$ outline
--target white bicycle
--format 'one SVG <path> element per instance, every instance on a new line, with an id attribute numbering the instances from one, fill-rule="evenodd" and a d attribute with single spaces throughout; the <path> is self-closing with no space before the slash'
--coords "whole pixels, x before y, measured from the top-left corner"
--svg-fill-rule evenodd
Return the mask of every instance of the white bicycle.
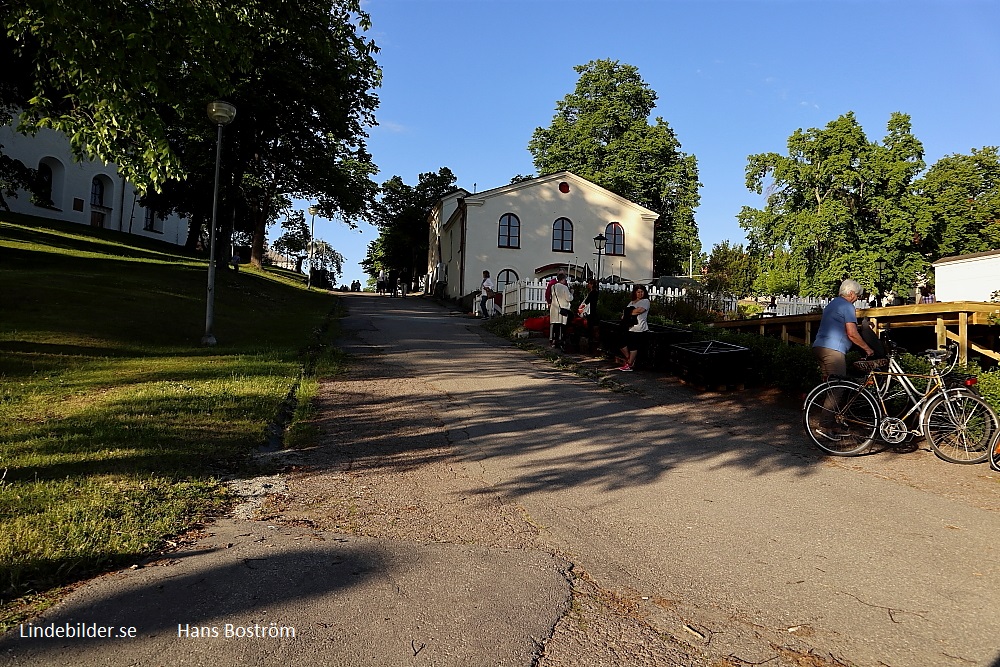
<path id="1" fill-rule="evenodd" d="M 1000 432 L 1000 418 L 975 389 L 976 377 L 953 373 L 957 358 L 957 345 L 924 352 L 931 366 L 928 374 L 906 373 L 893 355 L 897 350 L 890 344 L 889 357 L 883 360 L 856 362 L 855 367 L 868 373 L 860 382 L 844 378 L 832 378 L 813 389 L 806 399 L 803 408 L 804 426 L 812 441 L 824 452 L 838 456 L 857 456 L 870 450 L 875 443 L 899 444 L 913 437 L 923 437 L 937 456 L 952 463 L 973 464 L 1000 457 L 996 449 Z"/>

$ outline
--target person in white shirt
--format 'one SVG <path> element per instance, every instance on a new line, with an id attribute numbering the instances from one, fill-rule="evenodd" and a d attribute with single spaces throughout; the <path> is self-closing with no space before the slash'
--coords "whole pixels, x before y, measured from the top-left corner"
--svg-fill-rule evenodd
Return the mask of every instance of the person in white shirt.
<path id="1" fill-rule="evenodd" d="M 628 372 L 633 370 L 637 354 L 644 346 L 647 339 L 645 335 L 648 330 L 647 317 L 651 305 L 646 287 L 642 285 L 636 285 L 632 291 L 631 300 L 626 308 L 625 313 L 636 317 L 636 323 L 625 332 L 625 342 L 621 350 L 625 362 L 618 370 Z"/>
<path id="2" fill-rule="evenodd" d="M 489 312 L 487 309 L 487 302 L 493 297 L 494 291 L 494 284 L 490 277 L 490 274 L 488 270 L 483 270 L 483 280 L 481 284 L 480 297 L 480 316 L 485 319 L 489 317 Z"/>
<path id="3" fill-rule="evenodd" d="M 570 317 L 561 312 L 565 310 L 572 311 L 572 293 L 567 284 L 567 276 L 563 273 L 559 273 L 551 290 L 551 300 L 549 318 L 553 346 L 563 348 L 565 343 L 565 330 Z"/>

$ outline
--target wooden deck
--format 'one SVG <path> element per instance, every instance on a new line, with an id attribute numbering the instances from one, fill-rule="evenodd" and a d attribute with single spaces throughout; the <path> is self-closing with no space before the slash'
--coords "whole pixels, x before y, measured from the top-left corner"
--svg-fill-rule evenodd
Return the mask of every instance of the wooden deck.
<path id="1" fill-rule="evenodd" d="M 1000 304 L 979 302 L 940 302 L 936 303 L 861 309 L 857 310 L 859 320 L 863 317 L 871 318 L 876 331 L 915 327 L 932 327 L 936 334 L 938 346 L 943 346 L 949 339 L 959 343 L 960 363 L 967 363 L 970 350 L 1000 362 L 996 336 L 1000 331 L 1000 327 L 989 322 L 988 317 L 995 314 L 1000 315 Z M 715 322 L 714 327 L 781 337 L 782 342 L 811 345 L 813 336 L 819 325 L 821 314 L 812 314 Z"/>

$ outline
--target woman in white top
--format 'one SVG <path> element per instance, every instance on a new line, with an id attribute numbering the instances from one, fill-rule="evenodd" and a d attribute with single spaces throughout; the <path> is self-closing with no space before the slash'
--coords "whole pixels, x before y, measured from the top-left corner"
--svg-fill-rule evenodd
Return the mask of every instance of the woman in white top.
<path id="1" fill-rule="evenodd" d="M 561 309 L 571 309 L 572 301 L 572 293 L 568 287 L 566 273 L 558 273 L 557 282 L 552 285 L 549 319 L 552 326 L 552 344 L 557 347 L 564 347 L 565 329 L 569 318 L 561 313 Z"/>
<path id="2" fill-rule="evenodd" d="M 625 332 L 625 343 L 621 349 L 622 355 L 626 361 L 618 370 L 629 372 L 633 369 L 638 352 L 643 348 L 646 341 L 645 334 L 648 330 L 647 320 L 650 303 L 646 287 L 638 284 L 632 291 L 631 300 L 624 312 L 636 316 L 637 322 Z"/>

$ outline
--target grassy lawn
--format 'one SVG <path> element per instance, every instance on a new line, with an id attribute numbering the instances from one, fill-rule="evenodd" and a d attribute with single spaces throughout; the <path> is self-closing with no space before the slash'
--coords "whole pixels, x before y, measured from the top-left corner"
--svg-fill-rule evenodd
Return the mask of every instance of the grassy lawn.
<path id="1" fill-rule="evenodd" d="M 0 546 L 0 630 L 8 627 L 55 598 L 60 588 L 107 569 L 132 563 L 161 546 L 165 540 L 222 508 L 229 500 L 220 478 L 254 472 L 250 455 L 268 441 L 268 427 L 293 387 L 301 398 L 314 395 L 318 375 L 335 373 L 340 360 L 328 343 L 337 333 L 338 300 L 329 294 L 305 290 L 302 278 L 274 271 L 217 271 L 214 333 L 220 343 L 211 349 L 200 346 L 205 323 L 207 264 L 172 246 L 104 230 L 0 213 Z"/>

